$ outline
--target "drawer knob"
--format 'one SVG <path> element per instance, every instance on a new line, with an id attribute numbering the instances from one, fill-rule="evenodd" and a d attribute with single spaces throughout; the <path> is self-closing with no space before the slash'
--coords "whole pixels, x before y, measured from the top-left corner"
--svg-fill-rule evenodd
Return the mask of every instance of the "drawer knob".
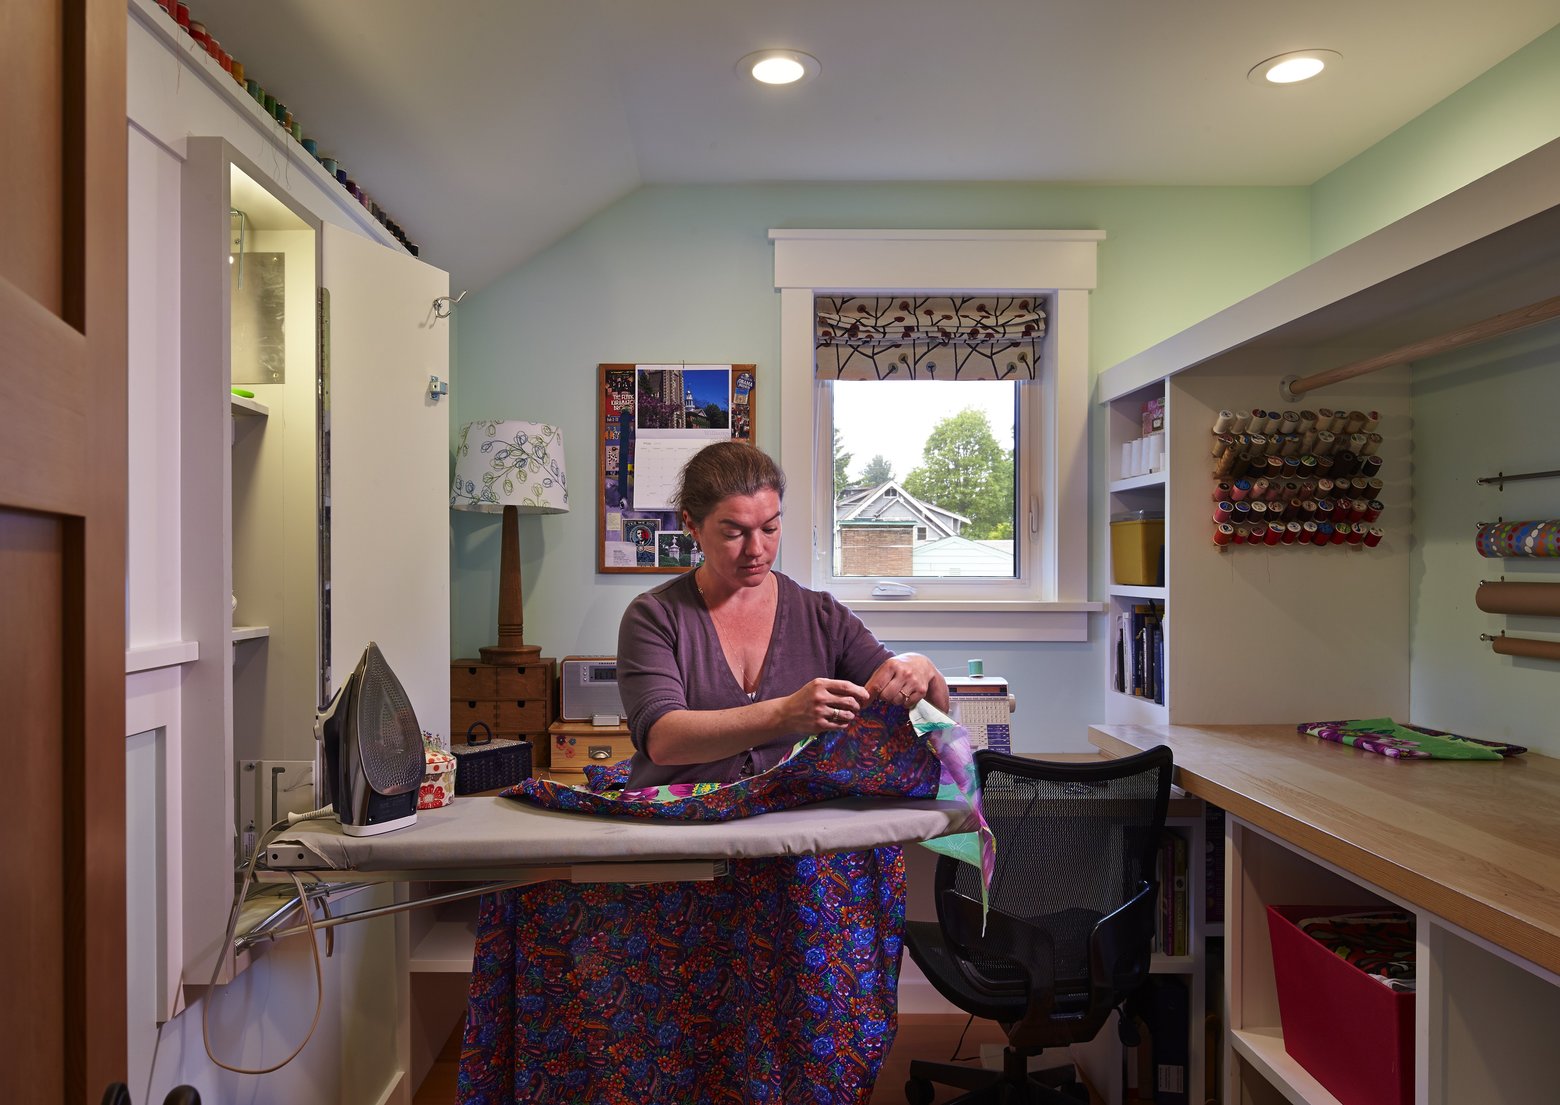
<path id="1" fill-rule="evenodd" d="M 588 757 L 594 760 L 606 760 L 610 758 L 612 753 L 611 746 L 591 745 L 588 749 Z"/>

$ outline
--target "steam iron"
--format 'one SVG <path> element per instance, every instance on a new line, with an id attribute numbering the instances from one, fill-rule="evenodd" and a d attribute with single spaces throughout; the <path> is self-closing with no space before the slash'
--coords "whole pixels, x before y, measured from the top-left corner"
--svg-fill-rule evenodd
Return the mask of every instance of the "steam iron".
<path id="1" fill-rule="evenodd" d="M 324 757 L 324 770 L 316 774 L 324 785 L 320 803 L 333 805 L 346 834 L 356 836 L 375 835 L 415 824 L 419 786 L 426 766 L 420 727 L 406 692 L 375 643 L 370 642 L 350 676 L 345 680 L 325 710 L 316 715 L 315 734 Z"/>

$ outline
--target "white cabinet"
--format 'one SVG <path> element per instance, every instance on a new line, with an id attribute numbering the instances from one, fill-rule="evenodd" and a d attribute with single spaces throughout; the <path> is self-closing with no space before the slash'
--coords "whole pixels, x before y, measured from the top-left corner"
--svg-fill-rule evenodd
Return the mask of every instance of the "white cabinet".
<path id="1" fill-rule="evenodd" d="M 181 567 L 185 639 L 200 642 L 199 659 L 186 667 L 181 693 L 184 736 L 177 773 L 181 782 L 183 949 L 187 982 L 203 983 L 218 951 L 233 896 L 240 835 L 238 759 L 312 760 L 312 717 L 319 698 L 319 513 L 317 469 L 319 224 L 223 140 L 191 138 L 180 179 L 181 449 Z M 232 395 L 234 385 L 254 393 L 249 398 Z"/>
<path id="2" fill-rule="evenodd" d="M 187 982 L 203 983 L 221 948 L 248 809 L 258 811 L 256 831 L 265 830 L 266 795 L 250 800 L 259 772 L 240 769 L 245 762 L 288 765 L 288 778 L 302 782 L 315 755 L 313 715 L 334 689 L 329 671 L 348 672 L 370 639 L 378 642 L 409 693 L 423 729 L 448 732 L 448 407 L 428 397 L 428 376 L 448 377 L 448 322 L 434 319 L 431 302 L 448 291 L 447 275 L 395 250 L 319 222 L 221 138 L 191 138 L 181 177 L 181 556 L 185 639 L 200 642 L 199 659 L 186 666 L 181 694 L 184 738 L 179 754 L 183 958 Z M 312 808 L 312 786 L 288 805 Z"/>

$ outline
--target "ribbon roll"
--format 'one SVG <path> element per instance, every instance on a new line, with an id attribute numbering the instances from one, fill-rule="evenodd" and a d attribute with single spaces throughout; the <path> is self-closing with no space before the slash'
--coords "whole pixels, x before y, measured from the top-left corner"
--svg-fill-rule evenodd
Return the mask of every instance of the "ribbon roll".
<path id="1" fill-rule="evenodd" d="M 1485 524 L 1479 526 L 1476 537 L 1476 548 L 1480 555 L 1487 558 L 1526 557 L 1560 557 L 1560 520 L 1549 519 Z"/>
<path id="2" fill-rule="evenodd" d="M 1560 583 L 1524 582 L 1483 582 L 1478 587 L 1475 598 L 1478 608 L 1487 613 L 1517 615 L 1560 616 Z"/>
<path id="3" fill-rule="evenodd" d="M 1502 635 L 1491 639 L 1492 650 L 1497 654 L 1560 661 L 1560 642 L 1525 638 L 1515 638 Z"/>

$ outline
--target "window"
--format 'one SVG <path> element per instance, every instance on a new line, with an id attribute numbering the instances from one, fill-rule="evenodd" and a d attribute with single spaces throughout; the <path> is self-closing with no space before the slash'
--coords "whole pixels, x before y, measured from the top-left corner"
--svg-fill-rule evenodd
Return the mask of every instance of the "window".
<path id="1" fill-rule="evenodd" d="M 888 640 L 1086 640 L 1087 540 L 1087 290 L 1093 288 L 1098 231 L 774 231 L 777 287 L 781 294 L 781 462 L 790 476 L 780 568 L 811 586 L 831 590 Z M 872 355 L 905 306 L 920 308 L 935 299 L 935 319 L 949 313 L 973 317 L 1023 305 L 1048 316 L 1042 332 L 1031 332 L 1022 371 L 1014 371 L 1013 346 L 996 360 L 978 343 L 956 348 L 921 333 L 891 356 Z M 986 379 L 967 380 L 964 370 L 983 357 L 993 366 Z M 831 351 L 819 336 L 832 318 L 839 341 Z M 870 317 L 880 332 L 874 338 L 851 322 Z M 971 490 L 967 468 L 977 469 L 978 495 Z"/>

